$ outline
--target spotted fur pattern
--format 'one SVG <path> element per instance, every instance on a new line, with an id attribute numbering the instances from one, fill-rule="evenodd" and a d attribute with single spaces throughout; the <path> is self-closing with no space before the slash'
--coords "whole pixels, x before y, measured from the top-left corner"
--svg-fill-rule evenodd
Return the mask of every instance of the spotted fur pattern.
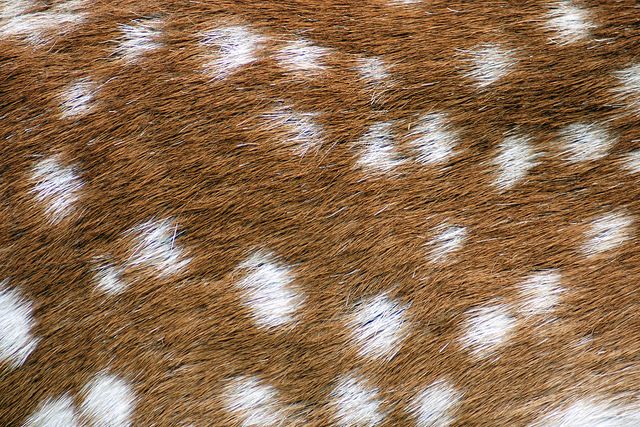
<path id="1" fill-rule="evenodd" d="M 640 426 L 640 5 L 630 0 L 445 1 L 441 0 L 285 1 L 0 0 L 0 426 L 97 427 L 150 426 L 605 426 Z"/>

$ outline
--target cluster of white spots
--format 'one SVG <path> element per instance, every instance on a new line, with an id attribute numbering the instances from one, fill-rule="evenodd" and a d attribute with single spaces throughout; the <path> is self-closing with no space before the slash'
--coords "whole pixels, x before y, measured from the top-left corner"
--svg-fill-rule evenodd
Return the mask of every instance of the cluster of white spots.
<path id="1" fill-rule="evenodd" d="M 628 103 L 630 107 L 640 112 L 640 63 L 635 63 L 615 73 L 615 77 L 619 80 L 620 86 L 614 88 L 614 92 Z"/>
<path id="2" fill-rule="evenodd" d="M 461 226 L 451 225 L 447 223 L 443 223 L 436 228 L 436 236 L 426 245 L 430 248 L 430 259 L 434 262 L 441 262 L 447 259 L 450 254 L 460 249 L 464 243 L 467 236 L 466 228 Z"/>
<path id="3" fill-rule="evenodd" d="M 39 11 L 33 11 L 38 5 L 30 0 L 2 0 L 0 4 L 0 37 L 20 37 L 34 44 L 46 43 L 46 34 L 51 33 L 61 34 L 69 30 L 74 26 L 79 24 L 85 19 L 85 13 L 81 11 L 85 1 L 78 0 L 64 1 L 54 5 L 49 10 Z"/>
<path id="4" fill-rule="evenodd" d="M 392 131 L 393 122 L 377 122 L 371 126 L 359 141 L 359 145 L 365 148 L 357 163 L 360 167 L 377 172 L 387 173 L 391 172 L 394 168 L 404 163 L 404 159 L 395 149 Z"/>
<path id="5" fill-rule="evenodd" d="M 323 128 L 314 120 L 319 114 L 314 112 L 298 112 L 289 107 L 282 107 L 264 115 L 269 123 L 281 130 L 284 130 L 287 136 L 287 143 L 292 144 L 294 153 L 303 156 L 309 151 L 317 148 L 322 144 L 323 134 Z"/>
<path id="6" fill-rule="evenodd" d="M 66 87 L 61 94 L 60 108 L 63 117 L 68 118 L 78 117 L 86 114 L 91 111 L 93 104 L 92 104 L 97 88 L 95 82 L 87 78 L 79 78 Z"/>
<path id="7" fill-rule="evenodd" d="M 173 220 L 167 219 L 159 221 L 155 220 L 151 220 L 139 225 L 129 232 L 136 235 L 136 246 L 128 261 L 128 266 L 133 267 L 140 265 L 146 265 L 154 268 L 160 277 L 165 277 L 179 273 L 190 263 L 191 259 L 185 256 L 183 249 L 175 243 L 178 235 L 178 226 Z"/>
<path id="8" fill-rule="evenodd" d="M 514 134 L 506 137 L 498 146 L 498 153 L 494 160 L 494 164 L 498 167 L 499 171 L 495 180 L 495 185 L 501 190 L 506 190 L 513 187 L 527 175 L 528 171 L 539 163 L 535 160 L 541 155 L 535 151 L 531 144 L 531 138 L 525 135 L 520 135 Z"/>
<path id="9" fill-rule="evenodd" d="M 621 212 L 612 212 L 600 216 L 592 220 L 585 234 L 586 240 L 583 250 L 590 255 L 598 254 L 615 248 L 619 246 L 629 239 L 633 222 L 633 218 L 628 215 Z"/>
<path id="10" fill-rule="evenodd" d="M 35 183 L 33 191 L 37 200 L 46 204 L 45 212 L 48 216 L 51 223 L 55 224 L 59 222 L 72 211 L 74 203 L 79 199 L 79 192 L 83 185 L 78 175 L 74 166 L 64 166 L 56 155 L 38 161 L 32 171 L 31 179 Z"/>
<path id="11" fill-rule="evenodd" d="M 417 160 L 424 164 L 436 164 L 448 161 L 454 155 L 454 148 L 457 143 L 457 134 L 451 129 L 447 122 L 447 116 L 443 113 L 429 113 L 420 118 L 416 126 L 412 128 L 409 137 L 412 144 L 418 152 Z"/>
<path id="12" fill-rule="evenodd" d="M 624 404 L 618 404 L 605 400 L 589 399 L 579 400 L 569 405 L 563 409 L 553 411 L 545 416 L 540 420 L 532 424 L 532 427 L 582 427 L 586 426 L 609 427 L 634 427 L 640 425 L 640 411 L 638 407 L 634 405 Z"/>
<path id="13" fill-rule="evenodd" d="M 348 321 L 348 325 L 351 330 L 353 339 L 360 349 L 360 354 L 367 358 L 376 359 L 381 358 L 389 360 L 399 351 L 402 341 L 408 333 L 408 323 L 406 319 L 406 306 L 390 298 L 385 293 L 372 298 L 361 301 L 356 307 L 354 313 Z"/>
<path id="14" fill-rule="evenodd" d="M 293 282 L 293 275 L 289 267 L 275 261 L 273 255 L 267 252 L 258 251 L 240 264 L 241 269 L 246 270 L 245 275 L 236 285 L 242 290 L 244 304 L 251 309 L 254 319 L 259 326 L 269 328 L 291 325 L 295 322 L 295 315 L 304 303 L 304 298 L 298 291 Z"/>
<path id="15" fill-rule="evenodd" d="M 101 372 L 92 379 L 84 388 L 82 392 L 84 398 L 80 407 L 82 416 L 90 421 L 90 425 L 109 427 L 126 427 L 130 425 L 135 403 L 135 395 L 130 385 L 125 380 L 107 372 Z"/>
<path id="16" fill-rule="evenodd" d="M 323 61 L 324 57 L 329 53 L 329 49 L 315 45 L 309 41 L 304 39 L 299 39 L 289 42 L 276 53 L 276 59 L 281 66 L 287 70 L 293 72 L 298 72 L 313 73 L 321 71 L 325 68 Z"/>
<path id="17" fill-rule="evenodd" d="M 114 54 L 122 58 L 127 62 L 133 62 L 147 53 L 161 47 L 161 43 L 159 40 L 161 33 L 160 29 L 163 25 L 162 20 L 153 18 L 144 18 L 133 20 L 130 24 L 120 25 L 121 37 L 117 40 L 118 45 L 115 49 Z"/>
<path id="18" fill-rule="evenodd" d="M 445 427 L 451 425 L 453 420 L 452 413 L 458 405 L 463 395 L 455 389 L 451 384 L 446 381 L 436 381 L 424 389 L 413 399 L 409 408 L 410 413 L 416 418 L 416 427 Z"/>
<path id="19" fill-rule="evenodd" d="M 246 26 L 237 25 L 213 29 L 205 33 L 200 42 L 206 47 L 214 47 L 216 51 L 212 53 L 204 65 L 206 72 L 218 79 L 222 79 L 230 75 L 235 72 L 240 68 L 258 60 L 258 53 L 263 47 L 267 38 Z"/>
<path id="20" fill-rule="evenodd" d="M 99 427 L 130 427 L 135 404 L 135 395 L 128 382 L 103 370 L 85 385 L 81 393 L 82 399 L 79 413 L 76 413 L 73 399 L 68 393 L 56 398 L 46 398 L 26 420 L 24 427 L 75 427 L 81 425 L 87 425 Z"/>
<path id="21" fill-rule="evenodd" d="M 514 329 L 516 322 L 509 309 L 506 305 L 497 303 L 489 305 L 471 309 L 466 312 L 466 319 L 464 322 L 464 329 L 465 331 L 461 339 L 462 346 L 466 348 L 475 356 L 481 358 L 486 358 L 506 341 Z"/>
<path id="22" fill-rule="evenodd" d="M 590 32 L 595 26 L 591 20 L 589 11 L 572 3 L 572 1 L 565 0 L 556 2 L 552 5 L 547 15 L 546 28 L 557 34 L 549 39 L 553 42 L 563 45 L 570 44 L 585 39 L 589 36 Z"/>
<path id="23" fill-rule="evenodd" d="M 579 162 L 590 161 L 600 159 L 606 156 L 610 148 L 615 144 L 616 140 L 610 133 L 608 129 L 598 124 L 576 123 L 565 126 L 560 132 L 560 137 L 563 143 L 563 148 L 564 154 L 569 161 L 574 162 Z"/>
<path id="24" fill-rule="evenodd" d="M 42 402 L 33 414 L 30 415 L 23 425 L 23 427 L 75 427 L 79 425 L 73 404 L 73 400 L 67 393 L 57 398 L 49 398 Z"/>
<path id="25" fill-rule="evenodd" d="M 123 292 L 127 287 L 121 276 L 122 274 L 122 268 L 114 265 L 101 259 L 95 259 L 97 265 L 95 269 L 95 275 L 94 279 L 97 288 L 108 295 L 116 295 Z"/>
<path id="26" fill-rule="evenodd" d="M 561 277 L 558 271 L 554 270 L 546 270 L 533 273 L 520 284 L 520 294 L 523 301 L 519 308 L 520 313 L 525 317 L 546 314 L 552 311 L 557 305 L 561 295 L 564 290 L 561 284 Z"/>
<path id="27" fill-rule="evenodd" d="M 335 419 L 338 426 L 350 427 L 354 426 L 363 427 L 372 427 L 381 423 L 385 416 L 381 409 L 381 403 L 378 397 L 378 390 L 365 384 L 363 380 L 353 375 L 346 375 L 339 379 L 335 388 L 332 393 L 333 405 L 335 408 Z"/>
<path id="28" fill-rule="evenodd" d="M 36 324 L 33 318 L 33 311 L 31 303 L 25 299 L 18 290 L 9 288 L 7 280 L 0 282 L 0 362 L 8 363 L 12 367 L 17 367 L 21 366 L 36 347 L 39 339 L 34 338 L 32 334 L 32 330 Z"/>
<path id="29" fill-rule="evenodd" d="M 277 392 L 275 388 L 269 385 L 263 383 L 258 379 L 254 377 L 248 377 L 242 376 L 232 380 L 226 385 L 224 390 L 225 400 L 225 405 L 228 411 L 234 414 L 240 418 L 242 427 L 265 427 L 285 425 L 287 419 L 288 413 L 282 406 L 279 401 Z"/>
<path id="30" fill-rule="evenodd" d="M 624 156 L 623 161 L 623 166 L 628 172 L 632 174 L 636 174 L 640 173 L 640 150 L 635 150 L 628 153 Z"/>
<path id="31" fill-rule="evenodd" d="M 464 74 L 469 78 L 475 80 L 477 87 L 482 88 L 490 85 L 501 79 L 509 73 L 515 64 L 515 55 L 513 51 L 505 49 L 498 45 L 494 44 L 486 44 L 478 47 L 474 50 L 466 52 L 472 67 Z"/>

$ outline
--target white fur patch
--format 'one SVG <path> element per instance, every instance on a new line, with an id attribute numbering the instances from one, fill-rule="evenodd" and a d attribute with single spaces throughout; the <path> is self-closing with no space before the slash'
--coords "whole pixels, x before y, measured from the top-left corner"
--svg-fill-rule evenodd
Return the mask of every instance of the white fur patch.
<path id="1" fill-rule="evenodd" d="M 423 390 L 413 399 L 409 408 L 410 413 L 416 418 L 416 427 L 446 427 L 452 425 L 453 421 L 452 412 L 458 405 L 462 396 L 452 385 L 445 381 L 436 381 Z"/>
<path id="2" fill-rule="evenodd" d="M 246 271 L 246 275 L 236 285 L 242 290 L 244 304 L 251 309 L 254 319 L 259 326 L 266 328 L 278 327 L 293 324 L 296 319 L 296 313 L 304 303 L 304 298 L 298 291 L 293 283 L 293 276 L 290 268 L 275 261 L 272 254 L 265 252 L 257 252 L 240 264 L 240 268 Z"/>
<path id="3" fill-rule="evenodd" d="M 389 74 L 386 66 L 383 60 L 378 57 L 367 57 L 363 58 L 359 58 L 357 61 L 358 64 L 356 68 L 363 79 L 367 82 L 375 84 L 380 83 L 389 78 Z"/>
<path id="4" fill-rule="evenodd" d="M 494 160 L 494 164 L 499 168 L 495 183 L 499 189 L 504 191 L 513 187 L 524 178 L 531 169 L 539 163 L 536 160 L 540 154 L 536 153 L 531 144 L 531 138 L 525 135 L 509 135 L 498 146 L 498 153 Z"/>
<path id="5" fill-rule="evenodd" d="M 615 248 L 621 245 L 629 239 L 633 222 L 633 218 L 620 212 L 614 212 L 602 215 L 594 219 L 586 232 L 586 241 L 583 249 L 589 255 L 595 255 Z"/>
<path id="6" fill-rule="evenodd" d="M 640 148 L 639 150 L 635 150 L 625 155 L 623 159 L 623 166 L 628 172 L 632 174 L 636 174 L 640 173 Z"/>
<path id="7" fill-rule="evenodd" d="M 191 259 L 186 257 L 182 248 L 175 243 L 178 235 L 178 226 L 170 219 L 165 219 L 160 221 L 152 220 L 146 222 L 136 227 L 130 233 L 136 234 L 136 245 L 133 252 L 128 261 L 128 266 L 133 267 L 140 265 L 146 265 L 154 268 L 157 272 L 159 277 L 167 277 L 179 273 L 190 263 Z"/>
<path id="8" fill-rule="evenodd" d="M 577 6 L 572 1 L 564 0 L 553 3 L 547 15 L 547 19 L 545 26 L 550 30 L 557 34 L 551 38 L 551 41 L 563 45 L 570 44 L 585 39 L 589 36 L 590 32 L 595 26 L 591 21 L 590 13 L 587 9 Z"/>
<path id="9" fill-rule="evenodd" d="M 482 88 L 491 85 L 506 76 L 514 66 L 516 62 L 514 52 L 503 48 L 495 44 L 486 44 L 478 47 L 474 50 L 466 52 L 472 67 L 465 73 L 467 77 L 475 80 L 476 86 Z"/>
<path id="10" fill-rule="evenodd" d="M 628 103 L 628 106 L 640 112 L 640 63 L 636 63 L 614 73 L 614 75 L 620 83 L 620 86 L 613 89 L 614 93 Z"/>
<path id="11" fill-rule="evenodd" d="M 118 44 L 114 52 L 115 55 L 122 58 L 127 62 L 133 62 L 149 52 L 158 49 L 162 46 L 159 40 L 161 35 L 161 28 L 164 24 L 160 19 L 146 18 L 132 20 L 131 24 L 120 25 L 121 37 L 117 40 Z"/>
<path id="12" fill-rule="evenodd" d="M 234 379 L 226 385 L 224 391 L 226 406 L 227 410 L 237 416 L 241 421 L 241 427 L 261 427 L 282 426 L 286 425 L 287 413 L 280 405 L 277 392 L 275 388 L 269 385 L 263 383 L 258 379 L 254 377 L 246 377 L 242 376 Z"/>
<path id="13" fill-rule="evenodd" d="M 79 78 L 66 87 L 61 94 L 61 100 L 60 107 L 63 118 L 73 118 L 85 115 L 90 112 L 93 106 L 92 100 L 93 101 L 97 88 L 95 83 L 89 79 L 85 78 Z"/>
<path id="14" fill-rule="evenodd" d="M 270 127 L 276 127 L 285 131 L 287 135 L 287 139 L 286 143 L 292 145 L 294 153 L 303 156 L 309 151 L 316 149 L 321 146 L 323 138 L 323 129 L 315 120 L 318 114 L 311 112 L 298 112 L 286 106 L 267 113 L 265 116 L 270 123 Z"/>
<path id="15" fill-rule="evenodd" d="M 390 360 L 399 351 L 402 341 L 408 333 L 408 323 L 406 319 L 406 307 L 398 302 L 392 300 L 385 293 L 372 298 L 362 301 L 356 306 L 355 311 L 348 323 L 354 341 L 360 348 L 360 354 L 367 358 L 376 359 L 380 358 Z"/>
<path id="16" fill-rule="evenodd" d="M 611 147 L 615 144 L 616 140 L 605 127 L 595 124 L 579 123 L 576 123 L 565 126 L 560 132 L 560 137 L 562 141 L 564 154 L 569 161 L 576 162 L 590 161 L 600 159 L 607 155 Z"/>
<path id="17" fill-rule="evenodd" d="M 346 375 L 339 379 L 337 385 L 332 393 L 333 405 L 335 408 L 335 420 L 337 425 L 343 427 L 350 427 L 354 426 L 363 427 L 372 427 L 381 423 L 385 416 L 381 409 L 381 403 L 378 398 L 378 390 L 375 388 L 371 388 L 365 384 L 363 380 L 351 375 Z"/>
<path id="18" fill-rule="evenodd" d="M 206 32 L 203 36 L 201 42 L 205 47 L 213 47 L 215 50 L 208 58 L 204 65 L 206 72 L 218 79 L 222 79 L 227 77 L 241 68 L 250 64 L 258 60 L 258 53 L 263 48 L 266 38 L 247 26 L 242 26 L 238 25 L 219 28 Z"/>
<path id="19" fill-rule="evenodd" d="M 516 321 L 512 316 L 508 307 L 501 304 L 494 304 L 468 310 L 466 314 L 466 319 L 464 323 L 464 328 L 465 332 L 461 339 L 461 344 L 466 348 L 475 356 L 481 358 L 485 358 L 489 356 L 506 342 L 516 325 Z"/>
<path id="20" fill-rule="evenodd" d="M 412 128 L 409 136 L 411 144 L 415 147 L 418 152 L 417 160 L 424 164 L 437 164 L 446 162 L 453 156 L 455 147 L 457 143 L 457 134 L 449 126 L 447 122 L 447 116 L 443 113 L 431 113 L 421 117 L 417 125 Z"/>
<path id="21" fill-rule="evenodd" d="M 35 321 L 33 317 L 33 311 L 31 303 L 25 299 L 17 289 L 10 289 L 7 287 L 8 283 L 7 280 L 0 282 L 0 362 L 8 363 L 11 367 L 16 368 L 22 365 L 36 347 L 39 340 L 32 335 L 32 330 L 35 325 Z"/>
<path id="22" fill-rule="evenodd" d="M 131 386 L 124 380 L 114 375 L 103 372 L 94 377 L 83 389 L 83 400 L 80 409 L 84 418 L 90 421 L 91 425 L 103 427 L 127 427 L 131 425 L 131 419 L 134 411 L 135 403 L 135 396 Z"/>
<path id="23" fill-rule="evenodd" d="M 42 402 L 36 410 L 26 421 L 22 427 L 75 427 L 79 425 L 74 409 L 73 400 L 69 395 L 65 394 L 55 399 L 49 398 Z"/>
<path id="24" fill-rule="evenodd" d="M 448 258 L 450 254 L 460 249 L 467 237 L 467 232 L 465 227 L 451 225 L 444 223 L 437 227 L 435 231 L 437 234 L 427 245 L 430 250 L 430 259 L 436 262 L 441 262 Z"/>
<path id="25" fill-rule="evenodd" d="M 392 130 L 392 122 L 379 122 L 372 125 L 359 141 L 359 146 L 364 147 L 363 153 L 357 162 L 359 166 L 371 171 L 376 172 L 389 173 L 396 167 L 404 163 L 404 160 L 396 150 L 394 144 Z"/>
<path id="26" fill-rule="evenodd" d="M 54 34 L 63 34 L 84 21 L 86 13 L 81 10 L 86 2 L 79 0 L 73 0 L 65 1 L 55 4 L 47 10 L 33 11 L 39 5 L 29 0 L 1 0 L 0 5 L 0 37 L 17 37 L 22 38 L 33 44 L 41 44 L 48 41 L 47 36 Z"/>
<path id="27" fill-rule="evenodd" d="M 640 425 L 640 411 L 638 407 L 626 404 L 618 404 L 604 400 L 588 399 L 581 399 L 569 405 L 563 409 L 553 411 L 545 416 L 539 421 L 532 424 L 532 426 L 539 427 L 636 427 Z"/>
<path id="28" fill-rule="evenodd" d="M 101 291 L 109 295 L 116 295 L 122 293 L 127 287 L 121 276 L 122 272 L 122 269 L 101 259 L 96 259 L 97 265 L 95 269 L 95 277 L 94 275 L 95 286 Z"/>
<path id="29" fill-rule="evenodd" d="M 288 71 L 314 73 L 321 71 L 325 68 L 323 62 L 323 58 L 329 53 L 329 49 L 318 46 L 305 39 L 299 39 L 288 43 L 276 53 L 276 59 L 281 66 Z"/>
<path id="30" fill-rule="evenodd" d="M 58 156 L 52 156 L 39 161 L 33 168 L 31 180 L 35 183 L 33 190 L 36 199 L 40 202 L 46 205 L 45 212 L 49 218 L 49 221 L 53 224 L 59 223 L 62 219 L 71 213 L 73 209 L 73 205 L 78 201 L 80 192 L 83 184 L 76 171 L 74 166 L 66 166 L 61 163 Z"/>
<path id="31" fill-rule="evenodd" d="M 554 270 L 546 270 L 533 273 L 520 284 L 520 295 L 523 300 L 519 309 L 521 314 L 525 316 L 543 315 L 552 311 L 557 305 L 561 295 L 564 290 L 561 284 L 561 277 L 558 271 Z"/>

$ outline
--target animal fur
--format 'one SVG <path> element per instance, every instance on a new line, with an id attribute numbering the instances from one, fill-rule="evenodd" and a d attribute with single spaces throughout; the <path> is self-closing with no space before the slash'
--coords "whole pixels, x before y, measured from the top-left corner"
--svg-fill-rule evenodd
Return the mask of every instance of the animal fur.
<path id="1" fill-rule="evenodd" d="M 425 0 L 154 1 L 2 0 L 0 10 L 0 426 L 640 426 L 640 7 L 632 0 L 459 1 Z"/>

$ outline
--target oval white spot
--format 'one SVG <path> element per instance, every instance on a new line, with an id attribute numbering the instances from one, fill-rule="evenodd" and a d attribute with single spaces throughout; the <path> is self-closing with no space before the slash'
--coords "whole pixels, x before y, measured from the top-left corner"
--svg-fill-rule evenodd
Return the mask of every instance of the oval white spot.
<path id="1" fill-rule="evenodd" d="M 242 67 L 250 64 L 258 60 L 258 53 L 263 47 L 267 38 L 259 34 L 252 29 L 246 26 L 237 25 L 214 29 L 204 33 L 201 42 L 204 47 L 212 47 L 216 50 L 208 55 L 204 67 L 206 72 L 218 79 L 223 79 L 236 72 Z"/>
<path id="2" fill-rule="evenodd" d="M 471 68 L 466 71 L 465 75 L 474 80 L 477 87 L 482 88 L 493 84 L 504 77 L 509 73 L 516 63 L 514 51 L 505 49 L 498 45 L 494 44 L 484 44 L 471 51 L 466 52 L 468 56 Z"/>
<path id="3" fill-rule="evenodd" d="M 417 160 L 424 164 L 436 164 L 448 161 L 454 155 L 454 148 L 457 143 L 457 134 L 449 126 L 447 122 L 447 116 L 443 113 L 431 113 L 421 117 L 418 123 L 411 130 L 409 134 L 410 143 L 415 147 L 418 152 Z"/>
<path id="4" fill-rule="evenodd" d="M 41 403 L 34 413 L 24 423 L 23 427 L 75 427 L 79 425 L 73 405 L 73 399 L 66 394 L 55 399 L 51 398 L 47 399 Z"/>
<path id="5" fill-rule="evenodd" d="M 494 160 L 494 164 L 498 167 L 498 173 L 494 184 L 501 190 L 506 190 L 512 188 L 526 176 L 530 169 L 531 169 L 539 163 L 535 160 L 541 155 L 535 152 L 531 144 L 531 138 L 525 135 L 520 135 L 514 134 L 506 137 L 498 147 L 498 153 Z"/>
<path id="6" fill-rule="evenodd" d="M 508 307 L 501 304 L 495 304 L 471 309 L 466 312 L 466 319 L 463 325 L 464 333 L 461 339 L 461 344 L 466 348 L 475 356 L 481 358 L 485 358 L 489 356 L 499 347 L 504 344 L 515 327 L 516 321 L 512 316 Z"/>
<path id="7" fill-rule="evenodd" d="M 335 410 L 335 420 L 338 426 L 347 427 L 373 427 L 381 423 L 385 416 L 381 409 L 381 403 L 378 398 L 378 389 L 367 386 L 364 380 L 353 375 L 346 375 L 338 379 L 337 384 L 332 393 L 333 403 Z"/>
<path id="8" fill-rule="evenodd" d="M 427 245 L 430 250 L 430 257 L 433 262 L 441 262 L 446 260 L 449 256 L 451 254 L 461 248 L 467 236 L 467 232 L 465 227 L 451 225 L 444 223 L 436 228 L 436 235 Z"/>
<path id="9" fill-rule="evenodd" d="M 53 156 L 48 158 L 41 160 L 34 166 L 31 179 L 36 183 L 33 190 L 38 201 L 46 204 L 45 211 L 51 223 L 55 224 L 60 222 L 73 210 L 73 206 L 79 198 L 79 194 L 83 184 L 78 175 L 75 166 L 64 166 L 58 156 Z"/>
<path id="10" fill-rule="evenodd" d="M 31 332 L 35 325 L 35 321 L 33 318 L 31 303 L 25 299 L 17 289 L 9 289 L 7 280 L 0 282 L 0 362 L 8 363 L 11 367 L 15 368 L 21 366 L 36 347 L 39 340 L 33 337 Z"/>
<path id="11" fill-rule="evenodd" d="M 555 35 L 551 37 L 551 41 L 563 45 L 574 43 L 587 38 L 592 30 L 596 27 L 591 21 L 590 13 L 586 8 L 579 7 L 570 1 L 559 1 L 553 3 L 547 15 L 546 28 L 555 33 Z"/>
<path id="12" fill-rule="evenodd" d="M 243 377 L 245 376 L 232 379 L 224 388 L 225 402 L 226 409 L 240 418 L 242 427 L 262 427 L 283 426 L 292 421 L 288 416 L 290 415 L 286 409 L 280 404 L 277 391 L 274 387 L 263 383 L 258 379 L 254 377 Z"/>
<path id="13" fill-rule="evenodd" d="M 411 414 L 416 418 L 416 427 L 445 427 L 453 424 L 453 420 L 452 413 L 459 404 L 462 394 L 457 391 L 453 386 L 446 381 L 436 381 L 420 392 L 412 401 L 409 409 Z"/>
<path id="14" fill-rule="evenodd" d="M 395 168 L 404 163 L 404 159 L 395 149 L 392 132 L 392 122 L 379 122 L 373 124 L 358 142 L 358 146 L 365 148 L 357 162 L 359 166 L 371 171 L 379 173 L 389 173 Z"/>
<path id="15" fill-rule="evenodd" d="M 533 273 L 520 284 L 520 293 L 522 301 L 519 311 L 524 316 L 530 316 L 546 314 L 553 310 L 557 305 L 561 295 L 564 290 L 561 284 L 561 277 L 558 271 L 554 270 L 546 270 Z"/>
<path id="16" fill-rule="evenodd" d="M 611 250 L 621 245 L 629 239 L 633 222 L 633 218 L 621 212 L 614 212 L 602 215 L 592 220 L 586 232 L 586 241 L 583 248 L 588 255 L 594 255 Z"/>
<path id="17" fill-rule="evenodd" d="M 607 128 L 597 124 L 575 123 L 567 126 L 560 130 L 560 135 L 563 145 L 564 156 L 571 162 L 581 162 L 601 159 L 607 155 L 611 147 L 616 143 L 616 139 L 611 135 Z"/>
<path id="18" fill-rule="evenodd" d="M 93 425 L 104 427 L 126 427 L 130 426 L 135 404 L 135 395 L 130 385 L 124 380 L 116 376 L 106 372 L 102 372 L 94 377 L 83 389 L 83 400 L 81 406 L 81 414 Z"/>

